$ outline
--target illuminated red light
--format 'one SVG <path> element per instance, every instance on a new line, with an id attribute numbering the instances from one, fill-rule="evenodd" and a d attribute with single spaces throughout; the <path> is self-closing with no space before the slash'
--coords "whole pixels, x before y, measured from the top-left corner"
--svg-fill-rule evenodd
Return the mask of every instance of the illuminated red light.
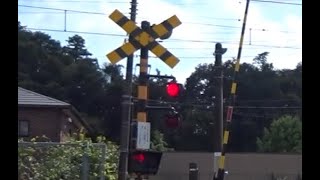
<path id="1" fill-rule="evenodd" d="M 134 154 L 132 158 L 132 159 L 141 163 L 145 160 L 145 155 L 141 153 L 137 154 Z"/>
<path id="2" fill-rule="evenodd" d="M 179 93 L 180 89 L 178 84 L 174 82 L 169 82 L 167 85 L 167 94 L 172 97 L 175 97 L 179 95 Z"/>

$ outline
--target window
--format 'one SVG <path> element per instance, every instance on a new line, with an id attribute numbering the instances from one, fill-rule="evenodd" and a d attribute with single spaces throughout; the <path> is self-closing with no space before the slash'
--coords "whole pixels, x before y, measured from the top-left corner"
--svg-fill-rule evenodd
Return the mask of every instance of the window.
<path id="1" fill-rule="evenodd" d="M 20 120 L 19 123 L 19 136 L 29 136 L 29 121 L 25 120 Z"/>

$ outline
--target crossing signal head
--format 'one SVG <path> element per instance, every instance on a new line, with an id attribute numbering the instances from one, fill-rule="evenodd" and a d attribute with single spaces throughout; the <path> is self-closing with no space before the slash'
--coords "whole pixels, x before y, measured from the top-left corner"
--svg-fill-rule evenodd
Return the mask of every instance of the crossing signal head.
<path id="1" fill-rule="evenodd" d="M 180 117 L 180 115 L 179 114 L 175 114 L 173 115 L 169 114 L 167 115 L 166 116 L 165 123 L 168 128 L 177 128 L 180 124 L 180 120 L 181 122 Z"/>
<path id="2" fill-rule="evenodd" d="M 150 151 L 136 150 L 129 153 L 128 164 L 128 173 L 145 174 L 154 175 L 157 173 L 161 159 L 162 155 L 162 152 Z"/>
<path id="3" fill-rule="evenodd" d="M 169 111 L 169 113 L 165 115 L 165 123 L 166 127 L 171 128 L 178 128 L 181 123 L 181 117 L 179 113 L 174 109 L 176 108 L 172 108 L 172 111 Z"/>
<path id="4" fill-rule="evenodd" d="M 166 87 L 166 91 L 169 96 L 171 97 L 175 97 L 179 96 L 181 89 L 181 84 L 176 83 L 175 81 L 172 81 L 168 83 Z"/>
<path id="5" fill-rule="evenodd" d="M 137 162 L 142 163 L 145 161 L 145 155 L 142 153 L 136 153 L 138 154 L 133 154 L 132 156 L 132 160 Z"/>

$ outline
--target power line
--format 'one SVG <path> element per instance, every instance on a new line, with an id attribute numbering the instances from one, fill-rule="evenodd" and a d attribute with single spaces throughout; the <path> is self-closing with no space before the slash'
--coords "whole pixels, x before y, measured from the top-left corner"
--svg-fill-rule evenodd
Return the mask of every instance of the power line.
<path id="1" fill-rule="evenodd" d="M 88 11 L 84 11 L 67 9 L 55 8 L 45 7 L 35 6 L 23 5 L 19 5 L 17 6 L 23 7 L 41 9 L 52 10 L 61 11 L 60 13 L 70 12 L 86 14 L 105 15 L 103 16 L 108 15 L 105 13 Z M 202 25 L 207 26 L 211 26 L 225 28 L 236 29 L 240 29 L 243 27 L 237 26 L 233 26 L 223 25 L 208 23 L 189 22 L 188 22 L 184 22 L 182 23 L 191 24 Z M 280 32 L 289 33 L 293 33 L 295 32 L 281 31 L 283 30 L 277 31 L 276 31 L 265 29 L 251 28 L 251 30 L 258 31 L 267 31 Z M 224 19 L 222 18 L 217 18 L 211 17 L 211 19 Z M 240 20 L 238 19 L 228 19 L 231 20 Z M 33 12 L 27 12 L 29 13 L 33 13 Z M 43 13 L 47 13 L 45 12 L 40 12 Z M 60 12 L 55 12 L 58 13 Z M 39 11 L 38 13 L 40 13 Z M 225 19 L 227 19 L 226 17 Z"/>
<path id="2" fill-rule="evenodd" d="M 196 16 L 197 17 L 201 18 L 205 18 L 217 20 L 230 21 L 241 21 L 241 19 L 231 18 L 227 18 L 215 17 L 201 16 Z M 145 16 L 143 16 L 143 15 L 138 18 L 140 19 L 146 19 L 149 17 Z M 186 16 L 187 17 L 193 17 L 194 19 L 195 16 Z M 185 23 L 187 22 L 182 22 Z"/>
<path id="3" fill-rule="evenodd" d="M 181 105 L 193 107 L 200 107 L 209 109 L 213 107 L 212 104 L 205 104 L 189 103 L 171 102 L 167 101 L 151 99 L 148 99 L 148 102 L 152 102 L 161 104 L 170 105 Z M 234 106 L 235 109 L 302 109 L 302 107 L 300 106 Z M 134 100 L 137 100 L 137 98 L 133 97 Z"/>
<path id="4" fill-rule="evenodd" d="M 119 4 L 124 4 L 129 2 L 123 1 L 105 1 L 89 0 L 91 1 L 83 0 L 31 0 L 38 3 L 41 2 L 46 2 L 44 3 L 51 2 L 55 2 L 72 3 L 76 2 L 79 3 L 102 3 Z M 292 3 L 281 1 L 274 1 L 256 0 L 251 0 L 254 1 L 258 2 L 275 3 L 279 4 L 296 5 L 301 5 L 303 4 L 296 3 Z M 206 3 L 202 2 L 203 3 L 196 2 L 198 3 L 172 3 L 173 5 L 188 6 L 193 6 L 195 5 L 200 6 L 207 5 L 210 3 Z M 21 1 L 23 0 L 18 0 Z M 29 0 L 28 2 L 30 2 Z"/>
<path id="5" fill-rule="evenodd" d="M 238 26 L 233 26 L 223 25 L 219 25 L 207 23 L 202 23 L 188 22 L 184 22 L 182 23 L 191 24 L 203 25 L 210 26 L 220 27 L 229 28 L 234 28 L 238 29 L 242 27 Z"/>
<path id="6" fill-rule="evenodd" d="M 119 4 L 127 3 L 129 2 L 121 1 L 93 1 L 95 0 L 90 1 L 74 0 L 48 0 L 50 1 L 42 0 L 33 0 L 31 1 L 36 1 L 37 3 L 42 2 L 48 3 L 49 2 L 57 2 L 70 3 L 68 2 L 72 3 L 76 2 L 85 3 L 104 3 Z M 18 0 L 20 1 L 22 0 Z M 29 0 L 28 2 L 30 2 Z"/>
<path id="7" fill-rule="evenodd" d="M 236 43 L 222 42 L 215 41 L 203 40 L 195 40 L 187 39 L 183 39 L 171 38 L 173 39 L 168 39 L 169 42 L 169 40 L 174 41 L 181 41 L 190 42 L 205 43 L 221 43 L 230 44 L 234 44 Z M 251 44 L 243 44 L 245 45 L 252 46 L 267 47 L 279 48 L 294 49 L 302 49 L 297 47 L 283 46 L 279 46 L 269 45 L 253 44 L 249 45 Z"/>
<path id="8" fill-rule="evenodd" d="M 42 12 L 38 11 L 40 12 L 32 11 L 18 11 L 18 13 L 23 14 L 64 14 L 64 12 Z"/>
<path id="9" fill-rule="evenodd" d="M 204 23 L 188 22 L 184 22 L 182 23 L 191 24 L 195 24 L 199 25 L 212 26 L 226 28 L 240 29 L 243 27 L 237 26 L 232 26 L 224 25 L 220 25 L 208 23 Z M 291 32 L 282 30 L 278 31 L 270 30 L 262 28 L 261 29 L 259 28 L 250 28 L 251 30 L 258 31 L 266 31 L 277 32 L 290 33 L 294 33 L 296 32 Z"/>
<path id="10" fill-rule="evenodd" d="M 59 13 L 65 13 L 63 12 L 66 11 L 79 13 L 92 14 L 104 15 L 108 15 L 104 13 L 85 11 L 74 10 L 66 9 L 57 8 L 41 7 L 37 6 L 23 5 L 18 5 L 18 6 L 30 8 L 42 9 L 53 10 L 63 11 Z M 240 19 L 229 18 L 225 18 L 211 17 L 205 17 L 208 18 L 212 19 L 229 20 L 235 20 L 239 21 Z M 200 16 L 198 17 L 202 17 L 204 16 Z M 45 13 L 44 11 L 43 13 Z M 56 12 L 58 13 L 60 12 Z M 142 18 L 141 16 L 140 18 Z M 239 28 L 238 26 L 237 28 Z"/>
<path id="11" fill-rule="evenodd" d="M 33 28 L 28 28 L 28 27 L 25 29 L 40 31 L 46 31 L 57 32 L 72 33 L 86 34 L 97 35 L 111 36 L 124 37 L 128 37 L 125 35 L 116 34 L 106 33 L 90 32 L 78 31 L 61 30 L 49 29 Z"/>
<path id="12" fill-rule="evenodd" d="M 124 37 L 128 37 L 125 35 L 116 34 L 106 33 L 93 32 L 75 31 L 63 30 L 51 29 L 33 28 L 26 27 L 28 28 L 25 28 L 31 30 L 44 31 L 59 32 L 66 33 L 70 33 L 87 34 L 96 35 L 111 36 Z M 176 39 L 169 39 L 167 40 L 176 41 L 192 42 L 203 43 L 218 43 L 218 41 L 212 41 L 200 40 Z M 246 44 L 244 45 L 252 46 L 267 47 L 274 48 L 278 48 L 295 49 L 302 49 L 297 47 L 281 46 L 263 45 L 259 44 L 249 45 L 250 44 Z M 225 42 L 221 42 L 220 43 L 230 44 L 234 44 L 236 43 Z"/>
<path id="13" fill-rule="evenodd" d="M 93 14 L 102 15 L 106 15 L 105 13 L 93 12 L 83 11 L 75 10 L 71 10 L 56 8 L 43 7 L 35 6 L 23 5 L 19 5 L 17 6 L 23 7 L 34 8 L 41 9 L 54 10 L 65 11 L 74 12 L 88 14 Z"/>
<path id="14" fill-rule="evenodd" d="M 190 56 L 179 56 L 179 59 L 212 59 L 215 57 L 211 56 L 192 56 L 194 57 Z M 255 56 L 243 56 L 247 58 L 253 58 L 257 56 Z M 227 59 L 232 58 L 236 58 L 231 56 L 229 57 L 223 57 Z M 149 58 L 157 58 L 159 57 L 153 56 L 149 56 Z M 140 56 L 138 55 L 137 55 L 138 57 Z"/>
<path id="15" fill-rule="evenodd" d="M 280 4 L 293 5 L 297 5 L 302 6 L 302 4 L 300 3 L 291 3 L 287 2 L 275 1 L 261 0 L 252 0 L 250 1 L 257 2 L 271 3 Z"/>

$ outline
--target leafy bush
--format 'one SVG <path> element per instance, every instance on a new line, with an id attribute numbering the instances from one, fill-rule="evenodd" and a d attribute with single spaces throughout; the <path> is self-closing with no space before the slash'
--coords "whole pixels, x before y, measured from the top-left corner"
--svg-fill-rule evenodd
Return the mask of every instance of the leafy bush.
<path id="1" fill-rule="evenodd" d="M 259 151 L 264 152 L 297 152 L 301 153 L 302 151 L 302 123 L 298 117 L 294 116 L 290 116 L 286 115 L 272 122 L 272 123 L 269 129 L 265 128 L 264 133 L 262 138 L 257 138 L 257 144 Z"/>
<path id="2" fill-rule="evenodd" d="M 24 143 L 23 139 L 18 140 L 19 145 L 18 152 L 18 175 L 20 180 L 33 179 L 38 179 L 49 180 L 58 179 L 62 180 L 66 179 L 71 180 L 79 180 L 83 172 L 82 170 L 82 166 L 85 159 L 87 157 L 89 171 L 88 175 L 89 179 L 95 180 L 101 177 L 101 168 L 103 168 L 103 174 L 107 180 L 113 180 L 117 179 L 118 149 L 117 145 L 109 141 L 107 141 L 105 137 L 98 137 L 97 139 L 98 143 L 106 145 L 105 152 L 105 159 L 103 159 L 103 148 L 96 143 L 94 143 L 89 139 L 85 138 L 81 133 L 78 137 L 70 137 L 66 142 L 57 144 L 39 144 L 39 138 L 33 138 L 30 143 Z"/>

